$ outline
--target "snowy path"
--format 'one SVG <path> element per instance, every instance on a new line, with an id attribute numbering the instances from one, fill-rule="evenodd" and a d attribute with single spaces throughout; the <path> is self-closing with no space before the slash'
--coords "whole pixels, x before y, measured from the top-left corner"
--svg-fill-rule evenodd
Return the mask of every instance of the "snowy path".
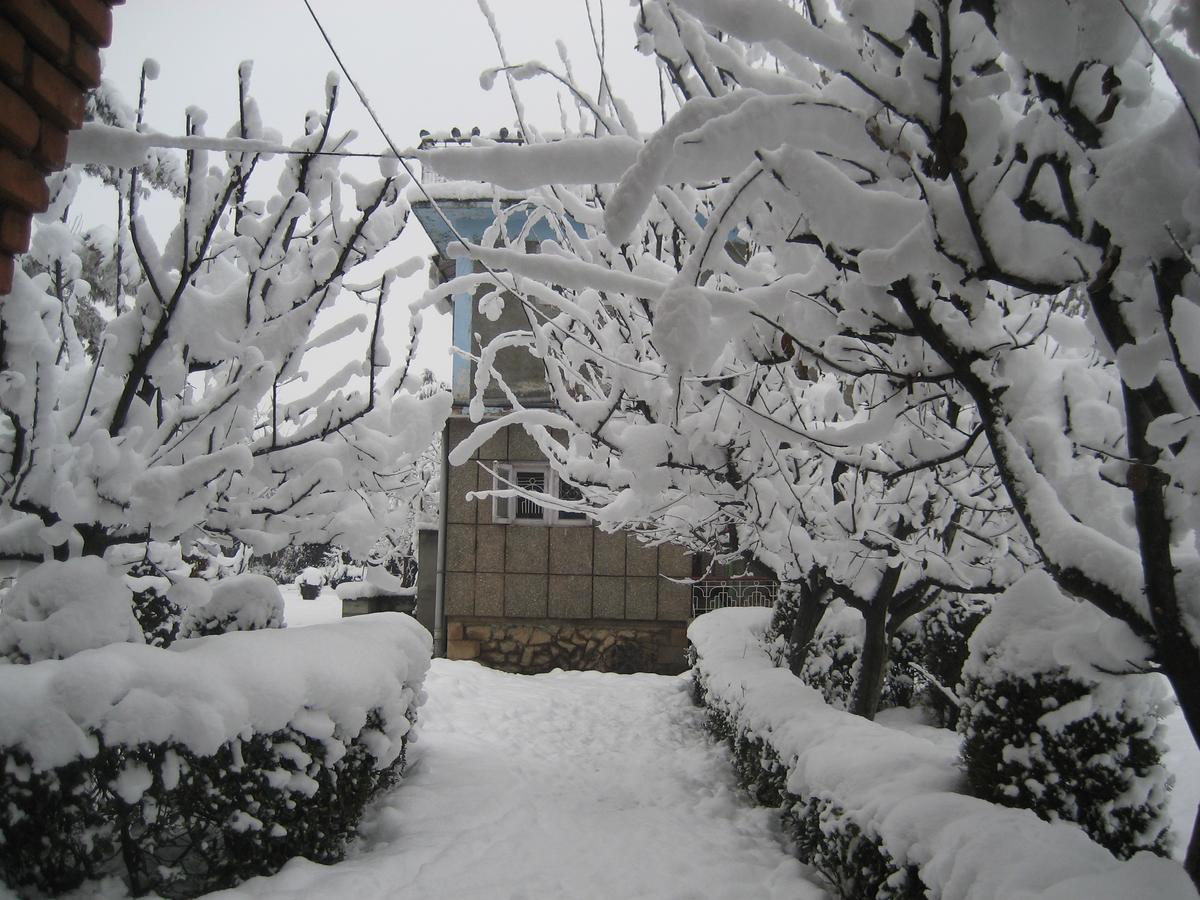
<path id="1" fill-rule="evenodd" d="M 366 819 L 363 841 L 346 862 L 328 868 L 297 859 L 274 877 L 256 879 L 219 897 L 289 897 L 388 898 L 568 900 L 755 898 L 819 899 L 827 895 L 805 878 L 805 868 L 782 849 L 770 812 L 752 807 L 735 789 L 725 752 L 705 738 L 682 679 L 648 675 L 623 676 L 573 672 L 530 677 L 503 674 L 469 663 L 435 660 L 428 681 L 415 771 Z"/>

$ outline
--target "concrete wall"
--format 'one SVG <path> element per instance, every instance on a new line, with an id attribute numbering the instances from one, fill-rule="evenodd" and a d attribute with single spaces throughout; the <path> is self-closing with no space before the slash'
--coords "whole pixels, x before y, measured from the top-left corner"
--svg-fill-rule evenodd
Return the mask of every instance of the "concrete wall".
<path id="1" fill-rule="evenodd" d="M 497 354 L 497 367 L 503 372 L 506 383 L 526 406 L 547 405 L 551 398 L 542 361 L 522 347 L 501 349 Z M 478 356 L 483 348 L 496 336 L 513 331 L 530 331 L 529 319 L 521 302 L 511 294 L 504 294 L 504 307 L 494 322 L 478 312 L 478 300 L 489 292 L 482 288 L 464 311 L 456 310 L 456 315 L 469 315 L 470 350 L 473 356 Z M 508 406 L 507 397 L 493 381 L 483 395 L 487 406 Z M 470 364 L 470 380 L 467 394 L 455 398 L 457 402 L 466 402 L 473 395 L 477 366 L 473 359 Z"/>
<path id="2" fill-rule="evenodd" d="M 638 643 L 646 666 L 658 671 L 682 670 L 685 642 L 681 631 L 691 612 L 691 589 L 660 576 L 689 577 L 692 573 L 692 558 L 677 546 L 645 547 L 632 534 L 606 534 L 589 525 L 495 525 L 490 502 L 465 500 L 468 491 L 492 488 L 491 476 L 477 464 L 477 459 L 492 468 L 495 461 L 544 461 L 536 446 L 520 427 L 509 427 L 491 438 L 467 464 L 450 469 L 447 504 L 446 617 L 463 628 L 448 627 L 451 654 L 520 670 L 528 669 L 512 662 L 526 655 L 518 647 L 499 648 L 516 641 L 511 630 L 496 628 L 504 622 L 541 629 L 542 635 L 552 633 L 562 652 L 537 654 L 536 670 L 566 663 L 572 667 L 615 668 L 613 657 L 638 655 L 630 648 L 605 655 L 596 649 L 608 633 L 627 632 L 619 641 Z M 448 425 L 449 447 L 455 447 L 472 428 L 470 421 L 456 417 Z"/>
<path id="3" fill-rule="evenodd" d="M 417 550 L 418 569 L 417 586 L 417 604 L 414 614 L 415 618 L 432 634 L 436 634 L 434 617 L 436 600 L 438 533 L 436 529 L 421 528 L 418 533 Z"/>

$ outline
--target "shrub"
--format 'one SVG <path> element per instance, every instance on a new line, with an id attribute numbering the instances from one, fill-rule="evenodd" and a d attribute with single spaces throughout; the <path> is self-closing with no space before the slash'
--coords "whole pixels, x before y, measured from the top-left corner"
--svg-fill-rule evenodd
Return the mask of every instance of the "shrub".
<path id="1" fill-rule="evenodd" d="M 1157 900 L 1195 898 L 1195 889 L 1182 865 L 1144 853 L 1122 863 L 1072 823 L 1043 821 L 1028 810 L 1006 808 L 966 794 L 954 749 L 827 706 L 819 693 L 776 664 L 766 650 L 769 611 L 758 609 L 721 609 L 698 618 L 688 629 L 694 648 L 693 684 L 705 705 L 707 722 L 715 734 L 730 741 L 739 780 L 769 802 L 782 796 L 783 823 L 799 858 L 824 875 L 832 892 L 843 899 L 953 897 L 962 900 L 991 900 L 1018 896 L 1034 900 L 1067 897 L 1123 898 L 1146 895 L 1148 884 Z"/>
<path id="2" fill-rule="evenodd" d="M 795 844 L 798 857 L 821 874 L 835 895 L 846 900 L 869 898 L 878 900 L 925 900 L 929 895 L 915 865 L 899 866 L 888 854 L 877 837 L 867 833 L 835 802 L 814 796 L 802 797 L 789 796 L 783 815 L 783 827 Z"/>
<path id="3" fill-rule="evenodd" d="M 850 709 L 860 668 L 863 644 L 864 622 L 861 614 L 836 600 L 829 608 L 817 629 L 800 673 L 801 680 L 819 690 L 827 703 L 839 709 Z M 918 627 L 910 619 L 891 639 L 888 667 L 884 679 L 880 708 L 912 705 L 916 692 L 924 685 L 908 664 L 920 660 L 920 637 Z M 779 657 L 776 639 L 769 648 L 775 658 Z"/>
<path id="4" fill-rule="evenodd" d="M 170 580 L 160 568 L 152 562 L 144 559 L 130 568 L 124 579 L 132 592 L 133 613 L 142 629 L 146 643 L 160 647 L 168 647 L 178 636 L 183 618 L 183 608 L 168 596 L 171 585 Z"/>
<path id="5" fill-rule="evenodd" d="M 1162 764 L 1162 728 L 1155 713 L 1165 702 L 1165 689 L 1157 676 L 1146 674 L 1113 674 L 1145 662 L 1147 650 L 1125 625 L 1062 595 L 1043 573 L 1031 573 L 1005 594 L 975 632 L 963 680 L 964 704 L 958 727 L 964 738 L 963 755 L 972 792 L 992 802 L 1029 809 L 1048 821 L 1063 819 L 1078 823 L 1091 837 L 1123 860 L 1144 849 L 1165 856 L 1169 849 L 1169 825 L 1164 816 L 1168 778 Z"/>
<path id="6" fill-rule="evenodd" d="M 0 788 L 7 802 L 0 812 L 0 878 L 22 892 L 62 893 L 92 879 L 118 874 L 131 892 L 183 897 L 233 885 L 254 875 L 271 873 L 297 854 L 322 863 L 338 861 L 369 799 L 400 777 L 429 659 L 430 636 L 410 617 L 384 613 L 326 626 L 214 636 L 177 644 L 182 652 L 143 645 L 117 644 L 66 660 L 0 667 Z"/>
<path id="7" fill-rule="evenodd" d="M 921 663 L 923 656 L 922 635 L 919 621 L 910 618 L 900 626 L 896 634 L 890 638 L 889 660 L 880 702 L 880 709 L 912 706 L 926 686 L 926 680 L 913 668 L 912 663 Z"/>
<path id="8" fill-rule="evenodd" d="M 98 557 L 88 557 L 68 561 L 43 563 L 22 576 L 4 598 L 4 604 L 0 612 L 0 656 L 19 663 L 66 658 L 84 650 L 118 642 L 143 641 L 142 631 L 132 611 L 130 589 Z"/>
<path id="9" fill-rule="evenodd" d="M 991 601 L 983 596 L 949 595 L 928 610 L 921 620 L 921 653 L 923 666 L 945 688 L 956 692 L 961 681 L 962 670 L 968 656 L 968 641 L 990 607 Z M 955 729 L 960 708 L 932 684 L 925 693 L 924 702 L 938 726 Z"/>
<path id="10" fill-rule="evenodd" d="M 249 572 L 265 575 L 280 585 L 293 583 L 298 575 L 308 566 L 321 566 L 329 549 L 329 545 L 325 543 L 307 543 L 290 545 L 276 552 L 253 557 L 248 564 Z"/>
<path id="11" fill-rule="evenodd" d="M 843 710 L 848 709 L 852 700 L 863 644 L 863 620 L 859 613 L 847 607 L 839 601 L 835 601 L 829 608 L 817 629 L 800 674 L 801 680 L 820 691 L 827 704 Z"/>
<path id="12" fill-rule="evenodd" d="M 220 634 L 231 632 L 282 628 L 284 623 L 284 608 L 282 595 L 277 585 L 266 576 L 250 574 L 220 580 L 213 583 L 211 599 L 207 603 L 186 609 L 179 632 L 179 637 L 186 638 Z"/>

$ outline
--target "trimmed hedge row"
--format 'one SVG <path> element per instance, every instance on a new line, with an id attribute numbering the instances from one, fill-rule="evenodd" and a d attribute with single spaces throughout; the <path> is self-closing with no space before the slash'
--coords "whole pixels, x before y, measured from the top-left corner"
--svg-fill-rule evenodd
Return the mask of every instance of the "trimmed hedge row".
<path id="1" fill-rule="evenodd" d="M 59 894 L 90 880 L 117 874 L 135 895 L 152 891 L 167 897 L 193 896 L 275 871 L 295 855 L 326 863 L 338 861 L 370 798 L 400 778 L 429 660 L 430 637 L 411 617 L 387 613 L 302 629 L 246 632 L 176 641 L 170 650 L 124 643 L 29 665 L 0 665 L 0 789 L 7 802 L 0 811 L 0 877 L 13 889 Z"/>
<path id="2" fill-rule="evenodd" d="M 772 662 L 764 647 L 770 609 L 722 609 L 699 617 L 688 630 L 695 652 L 695 695 L 706 706 L 716 734 L 730 739 L 739 777 L 762 802 L 778 803 L 800 859 L 824 874 L 835 894 L 846 899 L 938 897 L 944 900 L 1006 900 L 1018 896 L 1031 900 L 1083 896 L 1124 900 L 1133 896 L 1152 896 L 1166 900 L 1194 900 L 1198 895 L 1180 864 L 1141 852 L 1123 863 L 1072 824 L 1044 822 L 1030 811 L 1004 808 L 966 794 L 955 751 L 829 707 L 815 690 Z"/>

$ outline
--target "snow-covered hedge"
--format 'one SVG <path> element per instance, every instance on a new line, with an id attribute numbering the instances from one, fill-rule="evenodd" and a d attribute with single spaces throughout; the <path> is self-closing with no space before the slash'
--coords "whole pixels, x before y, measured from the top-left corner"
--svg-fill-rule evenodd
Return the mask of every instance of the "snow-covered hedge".
<path id="1" fill-rule="evenodd" d="M 190 607 L 184 612 L 179 631 L 180 638 L 200 637 L 231 632 L 282 628 L 284 624 L 284 602 L 278 585 L 266 576 L 257 574 L 243 574 L 212 582 L 211 599 L 204 603 Z"/>
<path id="2" fill-rule="evenodd" d="M 1048 820 L 1065 819 L 1077 823 L 1095 840 L 1123 859 L 1142 849 L 1167 854 L 1170 824 L 1165 813 L 1168 775 L 1161 761 L 1165 753 L 1161 713 L 1170 701 L 1163 678 L 1149 672 L 1148 648 L 1127 626 L 1092 607 L 1066 598 L 1045 573 L 1034 571 L 1008 590 L 974 633 L 963 675 L 964 706 L 958 727 L 964 738 L 963 755 L 973 794 L 1001 804 L 1032 809 Z"/>
<path id="3" fill-rule="evenodd" d="M 30 664 L 0 664 L 0 791 L 6 799 L 0 814 L 0 877 L 13 888 L 59 893 L 93 878 L 119 874 L 133 892 L 188 897 L 277 869 L 297 854 L 322 862 L 337 861 L 369 798 L 399 777 L 429 663 L 431 636 L 409 616 L 386 613 L 304 628 L 249 631 L 176 641 L 168 650 L 140 643 L 121 643 Z"/>
<path id="4" fill-rule="evenodd" d="M 692 623 L 688 633 L 695 649 L 696 692 L 731 739 L 744 780 L 756 757 L 764 762 L 755 793 L 769 796 L 768 784 L 776 785 L 785 809 L 785 820 L 802 858 L 827 876 L 835 893 L 844 898 L 938 897 L 942 900 L 1052 900 L 1154 897 L 1160 900 L 1195 900 L 1197 894 L 1181 865 L 1143 852 L 1122 863 L 1072 824 L 1044 822 L 1031 812 L 1006 808 L 966 795 L 955 753 L 912 734 L 897 731 L 827 706 L 818 692 L 774 664 L 763 646 L 771 610 L 730 608 L 705 614 Z"/>

